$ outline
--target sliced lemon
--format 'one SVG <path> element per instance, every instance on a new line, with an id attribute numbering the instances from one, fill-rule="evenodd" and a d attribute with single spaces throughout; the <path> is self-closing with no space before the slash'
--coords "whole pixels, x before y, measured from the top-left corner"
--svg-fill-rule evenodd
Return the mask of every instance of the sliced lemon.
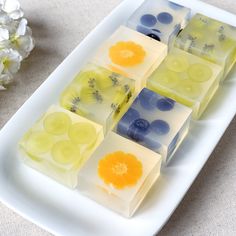
<path id="1" fill-rule="evenodd" d="M 91 124 L 84 122 L 79 122 L 81 123 L 76 123 L 71 126 L 68 134 L 70 139 L 76 144 L 80 145 L 84 145 L 85 144 L 90 145 L 94 143 L 97 137 L 97 133 L 95 127 Z"/>
<path id="2" fill-rule="evenodd" d="M 188 74 L 190 79 L 196 82 L 203 82 L 207 81 L 211 78 L 213 74 L 212 69 L 208 66 L 200 63 L 196 63 L 191 65 L 188 70 Z"/>
<path id="3" fill-rule="evenodd" d="M 188 58 L 182 55 L 181 55 L 175 54 L 177 55 L 170 55 L 166 58 L 165 63 L 167 68 L 172 71 L 177 72 L 183 72 L 187 70 L 189 66 L 188 59 Z"/>
<path id="4" fill-rule="evenodd" d="M 43 122 L 45 130 L 49 133 L 56 135 L 60 135 L 64 134 L 68 131 L 69 127 L 71 124 L 71 120 L 69 116 L 63 112 L 56 112 L 49 114 L 44 120 L 44 122 Z"/>
<path id="5" fill-rule="evenodd" d="M 80 152 L 78 147 L 74 145 L 71 141 L 65 140 L 61 141 L 58 141 L 58 142 L 54 144 L 51 154 L 52 154 L 53 160 L 61 164 L 72 164 L 76 162 L 80 159 Z"/>
<path id="6" fill-rule="evenodd" d="M 52 147 L 54 140 L 54 136 L 44 131 L 37 131 L 39 132 L 34 132 L 30 135 L 29 136 L 26 142 L 26 149 L 30 154 L 35 156 L 43 154 L 48 152 Z"/>

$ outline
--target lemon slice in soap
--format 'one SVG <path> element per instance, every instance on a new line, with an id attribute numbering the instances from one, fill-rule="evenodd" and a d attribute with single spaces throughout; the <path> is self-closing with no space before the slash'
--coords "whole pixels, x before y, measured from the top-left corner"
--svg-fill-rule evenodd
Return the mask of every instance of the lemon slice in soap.
<path id="1" fill-rule="evenodd" d="M 161 85 L 165 86 L 169 88 L 173 88 L 177 86 L 180 80 L 181 80 L 179 75 L 177 73 L 170 71 L 167 70 L 163 71 L 153 76 L 153 81 L 154 81 L 160 84 Z"/>
<path id="2" fill-rule="evenodd" d="M 68 140 L 61 140 L 63 141 L 59 141 L 53 146 L 51 154 L 52 154 L 53 160 L 60 164 L 72 164 L 76 162 L 80 159 L 80 153 L 79 148 L 70 141 Z"/>
<path id="3" fill-rule="evenodd" d="M 185 96 L 189 98 L 195 99 L 199 97 L 200 97 L 201 93 L 201 86 L 198 85 L 200 84 L 187 80 L 183 80 L 185 81 L 180 81 L 182 82 L 178 85 L 177 89 L 181 96 Z"/>
<path id="4" fill-rule="evenodd" d="M 27 140 L 26 141 L 26 149 L 30 154 L 35 156 L 40 155 L 46 153 L 51 149 L 54 142 L 54 136 L 44 131 L 40 131 L 38 132 L 34 132 L 28 136 Z"/>
<path id="5" fill-rule="evenodd" d="M 64 134 L 68 131 L 69 127 L 71 124 L 71 120 L 69 116 L 63 112 L 55 112 L 46 116 L 43 123 L 44 125 L 45 130 L 49 133 L 56 135 L 60 135 Z"/>
<path id="6" fill-rule="evenodd" d="M 79 122 L 81 123 L 76 123 L 71 126 L 68 133 L 69 137 L 72 141 L 74 143 L 80 145 L 91 145 L 95 142 L 97 137 L 97 133 L 95 127 L 91 124 L 84 122 Z"/>
<path id="7" fill-rule="evenodd" d="M 200 63 L 196 63 L 191 65 L 188 70 L 188 74 L 190 79 L 196 82 L 205 82 L 212 78 L 213 73 L 211 68 L 208 66 Z"/>
<path id="8" fill-rule="evenodd" d="M 188 58 L 182 55 L 174 54 L 176 55 L 170 55 L 166 58 L 165 62 L 167 69 L 168 69 L 174 72 L 183 72 L 187 70 L 189 66 L 188 59 Z"/>

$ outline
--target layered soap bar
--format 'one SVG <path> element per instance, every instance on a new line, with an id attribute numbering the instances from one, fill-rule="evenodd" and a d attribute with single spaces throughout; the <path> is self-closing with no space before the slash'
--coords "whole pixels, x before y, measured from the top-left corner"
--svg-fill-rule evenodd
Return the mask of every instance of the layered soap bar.
<path id="1" fill-rule="evenodd" d="M 196 55 L 222 66 L 224 69 L 224 75 L 222 78 L 223 81 L 229 72 L 236 60 L 236 28 L 232 26 L 200 14 L 196 14 L 191 20 L 187 26 L 178 36 L 175 42 L 175 46 Z"/>
<path id="2" fill-rule="evenodd" d="M 102 143 L 97 149 L 92 156 L 80 171 L 78 185 L 81 192 L 103 205 L 127 217 L 131 217 L 143 200 L 149 190 L 160 174 L 161 156 L 158 154 L 135 143 L 120 136 L 110 131 L 109 133 Z"/>
<path id="3" fill-rule="evenodd" d="M 171 46 L 173 40 L 182 28 L 184 28 L 190 18 L 190 9 L 184 7 L 175 3 L 173 3 L 167 0 L 146 0 L 134 13 L 129 19 L 127 23 L 127 26 L 141 33 Z"/>
<path id="4" fill-rule="evenodd" d="M 175 48 L 171 52 L 166 58 L 156 71 L 155 70 L 148 80 L 147 83 L 148 88 L 164 96 L 170 97 L 176 101 L 192 108 L 193 110 L 193 118 L 199 118 L 203 112 L 206 108 L 209 102 L 215 93 L 219 86 L 219 82 L 222 76 L 222 67 L 201 58 L 179 49 Z"/>
<path id="5" fill-rule="evenodd" d="M 173 155 L 178 146 L 179 146 L 186 135 L 188 131 L 191 114 L 192 110 L 189 108 L 178 103 L 171 99 L 162 96 L 148 89 L 144 88 L 140 93 L 131 106 L 119 122 L 115 130 L 119 134 L 136 142 L 158 153 L 160 153 L 163 159 L 163 163 L 167 163 Z"/>
<path id="6" fill-rule="evenodd" d="M 103 125 L 105 131 L 109 130 L 113 125 L 126 107 L 134 92 L 134 81 L 114 72 L 108 70 L 102 67 L 89 63 L 80 72 L 64 91 L 61 95 L 60 100 L 61 106 L 77 114 L 85 117 L 99 124 Z"/>
<path id="7" fill-rule="evenodd" d="M 146 79 L 151 73 L 162 61 L 165 57 L 167 53 L 167 46 L 142 34 L 124 26 L 121 26 L 112 36 L 105 41 L 95 54 L 92 60 L 97 64 L 102 66 L 115 72 L 123 75 L 123 76 L 131 78 L 135 80 L 135 85 L 137 92 L 145 85 Z"/>
<path id="8" fill-rule="evenodd" d="M 101 126 L 82 117 L 76 115 L 66 110 L 53 105 L 34 125 L 23 137 L 19 144 L 20 157 L 29 166 L 51 177 L 57 181 L 73 189 L 77 184 L 79 170 L 90 156 L 103 139 L 103 130 Z"/>

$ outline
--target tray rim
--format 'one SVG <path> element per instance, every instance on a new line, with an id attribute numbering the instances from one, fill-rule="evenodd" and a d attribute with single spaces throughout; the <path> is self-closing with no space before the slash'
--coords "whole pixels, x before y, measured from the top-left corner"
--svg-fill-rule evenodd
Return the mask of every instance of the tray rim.
<path id="1" fill-rule="evenodd" d="M 48 77 L 35 91 L 10 119 L 3 127 L 0 131 L 0 140 L 3 138 L 8 129 L 17 117 L 17 114 L 21 112 L 24 107 L 29 101 L 33 100 L 42 89 L 53 80 L 53 76 L 58 70 L 62 66 L 67 63 L 68 58 L 73 56 L 77 50 L 83 47 L 83 45 L 87 43 L 99 29 L 107 20 L 111 16 L 118 13 L 120 8 L 124 5 L 131 0 L 124 0 L 95 27 L 81 42 L 56 68 Z M 195 10 L 204 14 L 211 17 L 216 18 L 213 16 L 217 14 L 225 16 L 217 18 L 223 21 L 232 25 L 232 18 L 235 18 L 235 25 L 236 27 L 236 15 L 204 2 L 202 2 L 199 0 L 191 0 L 191 2 L 187 0 L 170 0 L 176 3 L 179 3 L 187 7 L 196 6 Z M 60 233 L 34 218 L 23 211 L 22 211 L 16 206 L 12 204 L 0 193 L 0 201 L 9 208 L 23 217 L 44 229 L 56 235 L 61 235 Z M 227 118 L 227 121 L 225 121 L 222 129 L 226 130 L 226 129 L 234 117 L 236 113 L 236 108 L 235 111 L 230 114 Z M 195 180 L 197 175 L 199 174 L 205 163 L 214 149 L 217 144 L 210 150 L 209 149 L 209 153 L 208 157 L 203 164 L 192 181 L 182 198 L 183 198 L 190 187 Z M 154 233 L 158 233 L 171 216 L 174 211 L 179 204 L 178 203 L 169 216 L 163 223 L 161 227 Z M 209 15 L 207 10 L 211 7 L 212 11 Z M 179 203 L 183 200 L 181 199 Z M 222 137 L 224 131 L 221 136 Z"/>

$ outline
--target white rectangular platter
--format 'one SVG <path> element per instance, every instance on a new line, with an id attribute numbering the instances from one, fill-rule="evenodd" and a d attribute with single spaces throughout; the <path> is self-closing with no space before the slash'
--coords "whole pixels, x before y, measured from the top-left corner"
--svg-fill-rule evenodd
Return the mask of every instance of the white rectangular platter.
<path id="1" fill-rule="evenodd" d="M 21 164 L 17 158 L 17 143 L 22 135 L 47 108 L 51 104 L 57 102 L 60 93 L 78 71 L 95 49 L 105 39 L 121 24 L 126 20 L 144 0 L 124 0 L 109 16 L 104 19 L 62 63 L 37 90 L 10 120 L 0 132 L 0 200 L 9 207 L 28 219 L 56 235 L 109 235 L 118 236 L 122 235 L 143 236 L 152 235 L 158 232 L 171 215 L 193 182 L 236 113 L 236 69 L 234 69 L 224 84 L 219 90 L 201 120 L 192 123 L 188 136 L 177 152 L 169 166 L 163 169 L 161 176 L 133 218 L 129 219 L 124 218 L 112 212 L 81 195 L 76 191 L 69 190 L 37 172 Z M 236 25 L 236 16 L 224 11 L 196 0 L 172 0 L 175 2 L 191 8 L 194 13 L 199 12 L 233 25 Z"/>

